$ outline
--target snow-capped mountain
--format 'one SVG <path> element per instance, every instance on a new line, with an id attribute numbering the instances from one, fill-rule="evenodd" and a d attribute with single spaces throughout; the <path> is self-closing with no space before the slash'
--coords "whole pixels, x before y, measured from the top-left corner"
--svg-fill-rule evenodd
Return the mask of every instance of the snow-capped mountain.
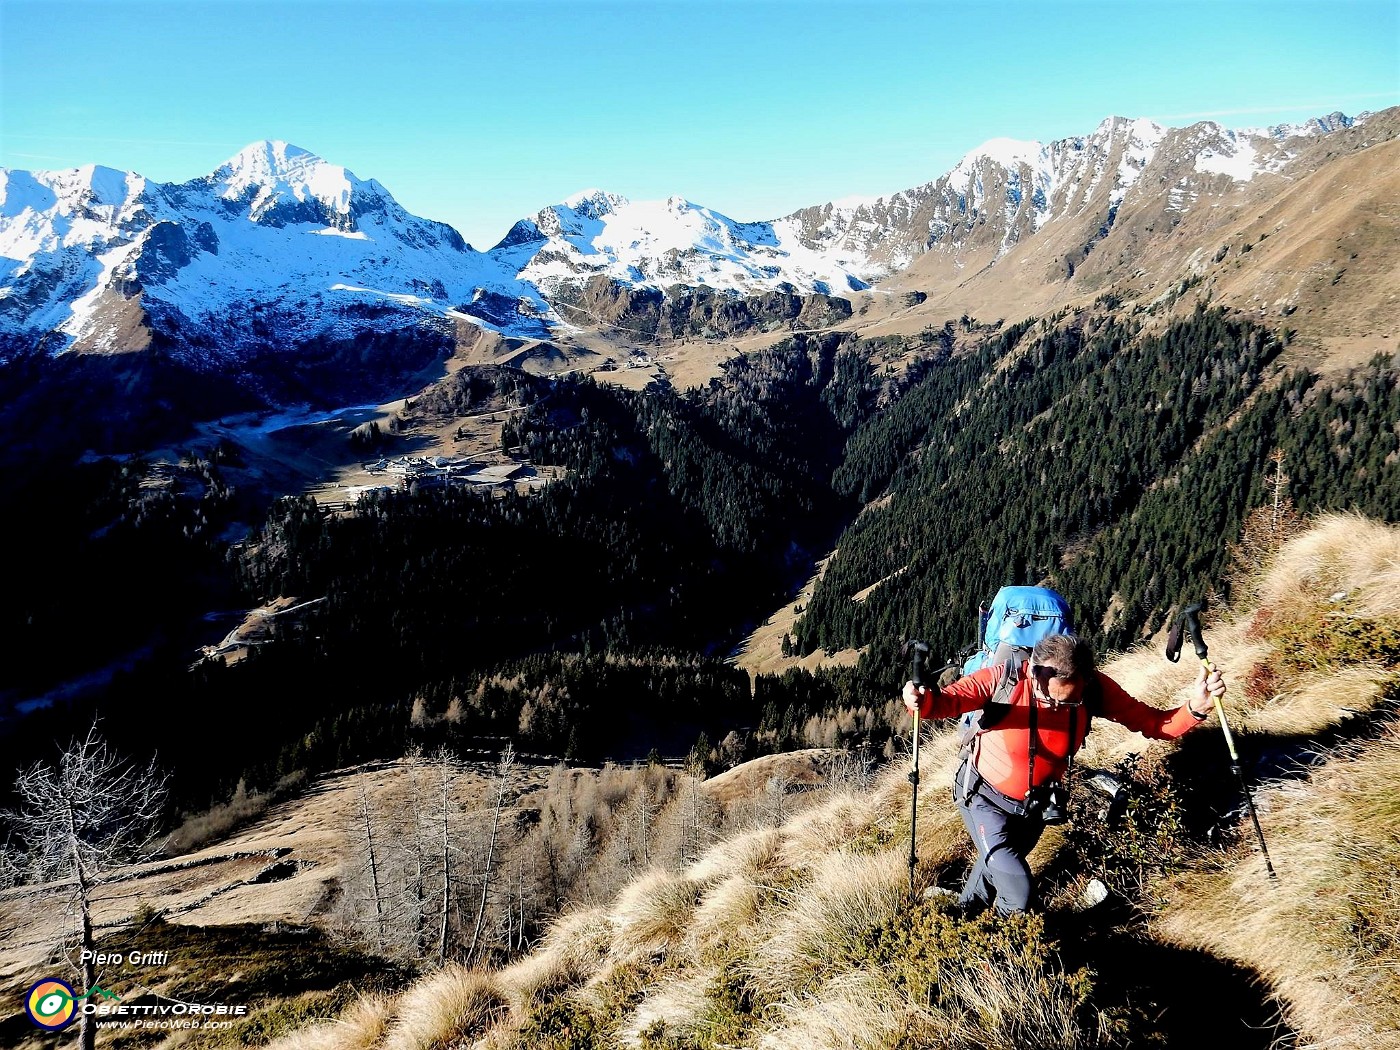
<path id="1" fill-rule="evenodd" d="M 994 139 L 969 152 L 951 171 L 935 181 L 868 202 L 844 206 L 830 204 L 804 209 L 779 222 L 796 224 L 802 245 L 817 253 L 838 252 L 864 280 L 874 281 L 903 269 L 928 251 L 961 257 L 980 252 L 992 263 L 1023 241 L 1057 226 L 1070 226 L 1091 240 L 1106 236 L 1123 210 L 1164 199 L 1169 211 L 1183 212 L 1206 192 L 1234 183 L 1247 183 L 1263 172 L 1279 172 L 1304 149 L 1307 138 L 1348 128 L 1365 120 L 1337 113 L 1303 124 L 1234 131 L 1210 120 L 1175 130 L 1145 119 L 1107 118 L 1090 134 L 1044 143 Z"/>
<path id="2" fill-rule="evenodd" d="M 278 227 L 298 223 L 320 224 L 343 230 L 355 229 L 354 213 L 363 213 L 367 208 L 392 202 L 384 188 L 373 180 L 363 182 L 342 167 L 331 165 L 310 152 L 283 142 L 264 141 L 247 147 L 207 178 L 220 200 L 246 202 L 250 221 Z M 395 216 L 407 220 L 406 212 Z"/>
<path id="3" fill-rule="evenodd" d="M 380 184 L 283 142 L 255 142 L 207 176 L 177 185 L 97 166 L 55 172 L 0 170 L 0 360 L 29 352 L 149 350 L 198 370 L 257 377 L 288 365 L 307 371 L 330 362 L 401 374 L 442 355 L 471 326 L 539 338 L 564 323 L 590 323 L 579 292 L 597 301 L 610 286 L 652 300 L 680 284 L 713 296 L 778 296 L 787 321 L 802 311 L 794 296 L 841 296 L 912 268 L 924 288 L 995 270 L 1009 254 L 1042 269 L 1017 273 L 1016 280 L 1117 279 L 1109 265 L 1130 273 L 1142 251 L 1191 216 L 1204 215 L 1258 176 L 1320 163 L 1318 144 L 1367 121 L 1337 113 L 1295 126 L 1231 130 L 1211 121 L 1173 129 L 1143 119 L 1107 118 L 1092 133 L 1044 143 L 994 139 L 971 151 L 939 179 L 888 196 L 823 204 L 772 220 L 745 223 L 679 197 L 646 203 L 591 189 L 521 221 L 489 252 L 476 251 L 448 226 L 408 214 Z M 1387 138 L 1395 122 L 1388 110 L 1378 123 Z M 634 310 L 626 295 L 608 309 Z"/>
<path id="4" fill-rule="evenodd" d="M 586 190 L 519 223 L 489 253 L 508 271 L 539 288 L 546 298 L 567 296 L 599 275 L 626 287 L 664 290 L 677 284 L 753 294 L 777 290 L 841 296 L 895 274 L 931 252 L 946 256 L 955 268 L 992 265 L 1017 245 L 1041 234 L 1070 241 L 1062 256 L 1068 274 L 1115 225 L 1121 209 L 1155 208 L 1159 198 L 1171 212 L 1183 213 L 1201 198 L 1285 167 L 1307 148 L 1309 138 L 1349 128 L 1366 120 L 1336 113 L 1301 124 L 1237 130 L 1209 121 L 1174 130 L 1145 119 L 1107 118 L 1092 133 L 1044 143 L 994 139 L 969 152 L 951 171 L 929 183 L 883 197 L 821 204 L 772 220 L 743 223 L 679 197 L 644 203 L 599 190 Z"/>
<path id="5" fill-rule="evenodd" d="M 799 225 L 789 220 L 742 223 L 677 196 L 662 201 L 636 202 L 599 190 L 587 190 L 516 224 L 490 254 L 509 270 L 549 295 L 599 274 L 625 285 L 663 289 L 676 284 L 753 292 L 788 290 L 838 295 L 868 287 L 858 271 L 869 267 L 865 257 L 848 258 L 839 250 L 818 249 L 801 241 Z"/>
<path id="6" fill-rule="evenodd" d="M 40 340 L 51 353 L 67 349 L 113 352 L 154 345 L 191 364 L 224 367 L 228 362 L 287 350 L 312 340 L 348 340 L 368 326 L 382 332 L 427 326 L 450 332 L 457 317 L 520 334 L 541 334 L 551 311 L 536 291 L 466 244 L 453 228 L 408 214 L 383 187 L 285 142 L 262 142 L 249 146 L 208 176 L 182 184 L 154 183 L 137 174 L 93 166 L 58 172 L 0 171 L 0 330 L 12 347 Z"/>

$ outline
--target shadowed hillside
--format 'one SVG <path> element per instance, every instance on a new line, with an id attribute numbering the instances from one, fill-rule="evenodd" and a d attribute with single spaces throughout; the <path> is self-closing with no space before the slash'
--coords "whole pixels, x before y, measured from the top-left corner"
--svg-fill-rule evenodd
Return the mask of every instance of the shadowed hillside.
<path id="1" fill-rule="evenodd" d="M 1081 787 L 1071 826 L 1048 833 L 1033 858 L 1046 890 L 1047 912 L 1017 919 L 966 918 L 938 898 L 908 897 L 909 789 L 903 761 L 892 763 L 869 788 L 840 792 L 775 826 L 757 827 L 721 841 L 693 863 L 645 871 L 611 901 L 565 914 L 530 955 L 499 971 L 447 966 L 399 996 L 364 996 L 332 1023 L 312 1026 L 275 1044 L 280 1047 L 697 1047 L 1018 1047 L 1327 1045 L 1372 1050 L 1396 1045 L 1400 986 L 1394 872 L 1400 863 L 1400 816 L 1391 787 L 1400 768 L 1400 738 L 1393 718 L 1400 664 L 1400 529 L 1349 516 L 1330 516 L 1290 542 L 1240 585 L 1251 606 L 1205 625 L 1212 657 L 1233 685 L 1227 701 L 1279 879 L 1269 881 L 1225 767 L 1215 719 L 1178 743 L 1151 743 L 1101 722 L 1082 757 L 1081 786 L 1094 769 L 1116 769 L 1131 797 L 1119 821 L 1105 826 L 1101 802 Z M 956 751 L 952 733 L 941 729 L 923 746 L 916 888 L 957 884 L 969 860 L 964 834 L 947 794 Z M 1189 661 L 1168 665 L 1156 646 L 1133 649 L 1105 667 L 1132 692 L 1159 707 L 1179 704 L 1196 673 Z M 1109 902 L 1083 915 L 1068 907 L 1089 877 L 1103 877 L 1115 891 Z"/>

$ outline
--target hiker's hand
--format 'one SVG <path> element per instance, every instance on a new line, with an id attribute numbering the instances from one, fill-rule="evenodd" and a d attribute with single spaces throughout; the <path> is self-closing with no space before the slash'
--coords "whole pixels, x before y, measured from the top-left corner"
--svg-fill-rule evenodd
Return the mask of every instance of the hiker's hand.
<path id="1" fill-rule="evenodd" d="M 926 710 L 931 702 L 931 692 L 927 687 L 915 685 L 911 680 L 904 685 L 903 698 L 905 705 L 911 716 Z"/>
<path id="2" fill-rule="evenodd" d="M 1196 684 L 1197 695 L 1190 701 L 1191 710 L 1200 715 L 1207 715 L 1213 708 L 1214 700 L 1222 698 L 1227 690 L 1220 671 L 1216 668 L 1208 672 L 1202 665 Z"/>

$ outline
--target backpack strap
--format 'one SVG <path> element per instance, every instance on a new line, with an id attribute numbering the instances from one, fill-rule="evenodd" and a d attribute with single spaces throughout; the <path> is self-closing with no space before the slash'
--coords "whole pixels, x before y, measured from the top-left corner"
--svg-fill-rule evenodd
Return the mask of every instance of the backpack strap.
<path id="1" fill-rule="evenodd" d="M 996 688 L 981 710 L 964 716 L 959 729 L 959 743 L 961 748 L 965 748 L 973 742 L 975 738 L 1004 719 L 1011 709 L 1011 696 L 1020 680 L 1021 659 L 1016 655 L 1005 660 L 1001 666 L 1002 673 Z"/>
<path id="2" fill-rule="evenodd" d="M 1024 797 L 1024 802 L 1029 805 L 1034 788 L 1034 767 L 1038 744 L 1038 717 L 1039 702 L 1033 694 L 1029 700 L 1028 711 L 1027 781 L 1027 790 Z"/>
<path id="3" fill-rule="evenodd" d="M 1086 734 L 1092 727 L 1092 719 L 1103 715 L 1103 689 L 1097 671 L 1094 671 L 1084 685 L 1084 693 L 1083 706 L 1090 721 L 1086 728 Z"/>
<path id="4" fill-rule="evenodd" d="M 995 726 L 1006 717 L 1012 707 L 1011 697 L 1021 678 L 1021 660 L 1018 655 L 1004 661 L 1000 680 L 992 695 L 986 702 L 980 712 L 966 716 L 959 729 L 960 758 L 961 764 L 955 784 L 955 799 L 964 803 L 980 786 L 982 779 L 976 768 L 976 755 L 980 736 Z"/>
<path id="5" fill-rule="evenodd" d="M 1007 716 L 1012 706 L 1012 694 L 1021 680 L 1021 669 L 1023 661 L 1019 653 L 1006 659 L 1002 665 L 1002 674 L 997 687 L 984 706 L 978 721 L 978 735 L 992 728 Z"/>
<path id="6" fill-rule="evenodd" d="M 962 762 L 955 786 L 956 797 L 964 803 L 983 781 L 975 766 L 980 736 L 994 727 L 1009 714 L 1012 707 L 1011 697 L 1021 678 L 1022 659 L 1019 654 L 1003 661 L 1001 680 L 981 711 L 969 717 L 960 731 L 960 755 Z M 1069 734 L 1070 749 L 1062 782 L 1068 789 L 1072 775 L 1074 758 L 1080 746 L 1078 719 L 1081 706 L 1087 719 L 1085 736 L 1092 727 L 1092 719 L 1102 713 L 1102 688 L 1096 674 L 1086 683 L 1083 704 L 1071 708 Z M 1028 713 L 1028 788 L 1026 802 L 1030 796 L 1038 738 L 1037 704 L 1032 700 Z"/>
<path id="7" fill-rule="evenodd" d="M 1078 719 L 1080 706 L 1072 707 L 1070 713 L 1069 750 L 1067 755 L 1065 771 L 1061 780 L 1067 792 L 1071 789 L 1071 783 L 1074 759 L 1079 748 L 1078 733 Z M 1092 724 L 1092 715 L 1086 711 L 1086 718 L 1090 727 Z M 1087 702 L 1087 694 L 1084 702 Z"/>

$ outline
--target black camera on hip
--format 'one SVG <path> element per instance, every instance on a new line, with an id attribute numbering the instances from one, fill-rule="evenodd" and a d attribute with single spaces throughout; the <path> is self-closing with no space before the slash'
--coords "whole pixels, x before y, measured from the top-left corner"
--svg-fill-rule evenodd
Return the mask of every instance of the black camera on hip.
<path id="1" fill-rule="evenodd" d="M 1038 816 L 1044 825 L 1057 825 L 1066 823 L 1069 818 L 1069 791 L 1065 784 L 1055 782 L 1035 788 L 1026 806 L 1028 816 Z"/>

